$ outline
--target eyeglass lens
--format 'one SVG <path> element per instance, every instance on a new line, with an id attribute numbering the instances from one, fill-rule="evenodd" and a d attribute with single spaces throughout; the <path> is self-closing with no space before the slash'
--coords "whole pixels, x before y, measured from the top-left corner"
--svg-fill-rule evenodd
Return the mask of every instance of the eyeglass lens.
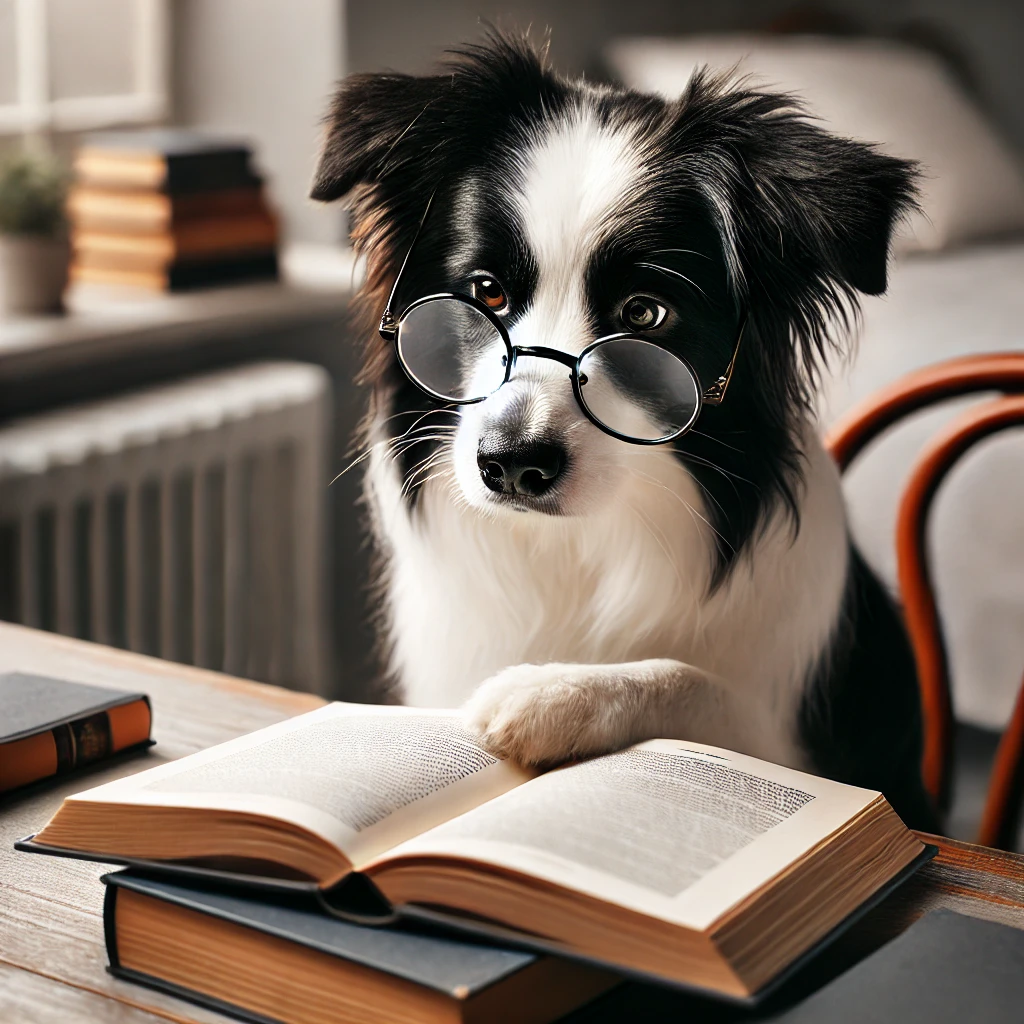
<path id="1" fill-rule="evenodd" d="M 638 441 L 654 442 L 670 438 L 691 425 L 699 407 L 700 386 L 686 364 L 665 349 L 636 337 L 610 339 L 591 349 L 580 362 L 580 392 L 588 412 L 610 431 Z M 508 350 L 500 333 L 485 315 L 471 305 L 458 299 L 436 298 L 415 306 L 402 315 L 398 335 L 398 354 L 410 378 L 430 393 L 455 402 L 472 402 L 491 395 L 504 383 Z"/>
<path id="2" fill-rule="evenodd" d="M 399 356 L 413 380 L 432 393 L 456 402 L 475 401 L 493 394 L 504 382 L 507 350 L 503 339 L 485 315 L 467 303 L 452 299 L 435 299 L 415 306 L 402 317 L 398 335 Z"/>
<path id="3" fill-rule="evenodd" d="M 580 362 L 580 389 L 585 405 L 594 418 L 617 433 L 642 441 L 657 441 L 671 437 L 691 425 L 699 407 L 699 386 L 688 366 L 665 349 L 641 339 L 629 337 L 609 340 L 590 350 Z"/>

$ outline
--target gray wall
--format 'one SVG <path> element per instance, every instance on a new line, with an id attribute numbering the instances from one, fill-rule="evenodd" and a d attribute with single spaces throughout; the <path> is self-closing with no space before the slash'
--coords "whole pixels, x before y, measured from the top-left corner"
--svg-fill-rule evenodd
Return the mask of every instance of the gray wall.
<path id="1" fill-rule="evenodd" d="M 345 71 L 383 70 L 427 71 L 448 46 L 479 37 L 485 22 L 508 28 L 527 28 L 540 40 L 550 28 L 552 60 L 565 72 L 601 77 L 601 48 L 614 36 L 760 29 L 789 20 L 793 0 L 587 0 L 432 0 L 173 0 L 172 7 L 175 52 L 173 94 L 175 120 L 211 130 L 249 134 L 255 141 L 275 199 L 284 212 L 289 240 L 333 243 L 343 236 L 341 217 L 310 205 L 305 196 L 317 149 L 318 123 L 332 85 Z M 1024 0 L 841 0 L 822 10 L 827 18 L 861 32 L 926 37 L 955 56 L 979 101 L 1019 149 L 1024 150 L 1024 81 L 1020 53 L 1024 46 Z M 800 5 L 804 16 L 814 5 Z"/>
<path id="2" fill-rule="evenodd" d="M 353 72 L 390 68 L 406 71 L 426 71 L 447 46 L 479 35 L 481 19 L 506 27 L 531 27 L 537 39 L 550 27 L 552 60 L 564 71 L 600 75 L 600 51 L 612 36 L 759 29 L 784 19 L 797 6 L 790 0 L 542 0 L 496 3 L 491 0 L 439 0 L 425 4 L 406 0 L 349 0 L 347 9 L 348 65 Z M 910 34 L 931 39 L 955 54 L 974 82 L 974 90 L 982 104 L 1020 149 L 1024 150 L 1024 0 L 839 0 L 827 6 L 817 5 L 837 22 L 846 22 L 849 28 L 879 34 Z M 800 4 L 804 15 L 816 5 Z"/>
<path id="3" fill-rule="evenodd" d="M 342 239 L 342 218 L 308 201 L 307 194 L 318 144 L 320 122 L 332 84 L 341 76 L 345 62 L 343 0 L 176 0 L 172 3 L 174 48 L 173 119 L 182 124 L 252 138 L 256 144 L 258 161 L 268 180 L 271 197 L 283 212 L 286 238 L 291 241 L 331 243 Z"/>

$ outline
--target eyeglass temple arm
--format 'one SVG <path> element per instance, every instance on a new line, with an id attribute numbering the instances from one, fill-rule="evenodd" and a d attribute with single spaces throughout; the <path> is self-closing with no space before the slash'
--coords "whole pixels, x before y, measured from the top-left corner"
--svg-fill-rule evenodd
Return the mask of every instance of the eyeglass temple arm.
<path id="1" fill-rule="evenodd" d="M 379 326 L 379 334 L 388 341 L 394 341 L 397 335 L 398 323 L 393 311 L 393 304 L 402 277 L 422 232 L 436 194 L 436 190 L 431 193 L 412 241 L 396 276 Z"/>
<path id="2" fill-rule="evenodd" d="M 713 384 L 704 391 L 702 399 L 705 404 L 712 405 L 720 405 L 724 399 L 728 387 L 731 380 L 748 318 L 746 313 L 739 329 L 735 347 L 729 364 L 724 374 L 719 377 Z"/>

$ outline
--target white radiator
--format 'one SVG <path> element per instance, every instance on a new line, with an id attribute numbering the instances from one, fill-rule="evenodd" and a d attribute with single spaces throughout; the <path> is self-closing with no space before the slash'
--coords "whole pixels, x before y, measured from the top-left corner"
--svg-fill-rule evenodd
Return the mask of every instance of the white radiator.
<path id="1" fill-rule="evenodd" d="M 321 368 L 299 362 L 253 364 L 17 421 L 0 428 L 0 618 L 201 666 L 325 694 L 329 689 L 324 593 L 325 573 L 326 443 L 330 396 L 329 377 Z"/>

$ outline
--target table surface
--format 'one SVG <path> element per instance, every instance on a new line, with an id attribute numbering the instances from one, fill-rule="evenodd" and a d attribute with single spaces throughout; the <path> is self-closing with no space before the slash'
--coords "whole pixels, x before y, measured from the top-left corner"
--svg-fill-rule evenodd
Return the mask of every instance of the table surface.
<path id="1" fill-rule="evenodd" d="M 108 866 L 16 853 L 12 842 L 42 827 L 66 794 L 189 754 L 320 706 L 320 698 L 11 625 L 0 623 L 0 672 L 16 670 L 149 693 L 153 701 L 155 746 L 148 754 L 75 779 L 0 803 L 0 1020 L 7 1024 L 89 1021 L 98 1024 L 155 1024 L 158 1020 L 226 1024 L 230 1019 L 174 998 L 112 978 L 107 972 L 101 913 L 103 891 L 98 879 Z M 851 931 L 846 947 L 869 949 L 902 930 L 927 911 L 942 907 L 1024 929 L 1024 857 L 948 840 L 937 840 L 940 854 Z M 650 998 L 627 987 L 617 999 L 636 1011 Z M 623 1019 L 620 1004 L 608 1019 Z"/>

